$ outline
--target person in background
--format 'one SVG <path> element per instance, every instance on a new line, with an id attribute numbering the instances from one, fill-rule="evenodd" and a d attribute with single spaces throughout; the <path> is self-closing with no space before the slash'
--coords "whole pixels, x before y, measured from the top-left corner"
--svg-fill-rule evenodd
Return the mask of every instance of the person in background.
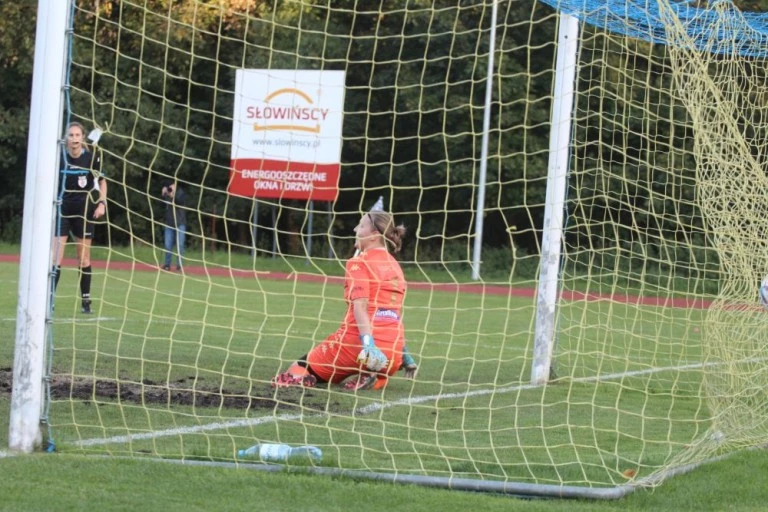
<path id="1" fill-rule="evenodd" d="M 164 233 L 165 261 L 162 268 L 165 270 L 171 270 L 172 257 L 172 252 L 176 247 L 176 266 L 175 268 L 178 272 L 183 270 L 183 259 L 185 247 L 186 231 L 186 211 L 185 207 L 186 195 L 183 189 L 177 183 L 169 182 L 162 189 L 162 197 L 165 202 Z"/>
<path id="2" fill-rule="evenodd" d="M 405 230 L 404 226 L 395 224 L 392 214 L 382 211 L 372 211 L 363 215 L 355 229 L 356 237 L 355 247 L 360 251 L 346 263 L 344 295 L 348 305 L 341 327 L 272 380 L 273 387 L 294 386 L 313 387 L 320 383 L 344 384 L 345 390 L 381 389 L 387 384 L 389 376 L 402 368 L 408 378 L 413 378 L 416 371 L 415 361 L 405 350 L 404 328 L 401 320 L 406 284 L 401 267 L 392 254 L 400 251 Z"/>
<path id="3" fill-rule="evenodd" d="M 66 138 L 66 151 L 60 162 L 60 184 L 59 195 L 61 202 L 56 218 L 52 273 L 54 294 L 59 283 L 61 266 L 67 242 L 71 234 L 76 245 L 77 257 L 80 273 L 80 288 L 82 304 L 82 313 L 91 314 L 91 279 L 92 275 L 91 256 L 91 248 L 94 228 L 92 220 L 99 220 L 106 215 L 107 183 L 101 172 L 101 159 L 93 152 L 89 151 L 85 143 L 85 127 L 76 121 L 67 125 Z"/>

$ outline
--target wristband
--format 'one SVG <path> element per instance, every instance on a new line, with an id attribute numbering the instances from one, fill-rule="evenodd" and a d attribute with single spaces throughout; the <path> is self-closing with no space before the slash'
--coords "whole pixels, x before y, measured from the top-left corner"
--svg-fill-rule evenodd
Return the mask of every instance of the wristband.
<path id="1" fill-rule="evenodd" d="M 360 339 L 362 343 L 363 347 L 367 348 L 373 346 L 374 344 L 374 340 L 372 336 L 367 334 L 365 335 L 360 335 Z"/>

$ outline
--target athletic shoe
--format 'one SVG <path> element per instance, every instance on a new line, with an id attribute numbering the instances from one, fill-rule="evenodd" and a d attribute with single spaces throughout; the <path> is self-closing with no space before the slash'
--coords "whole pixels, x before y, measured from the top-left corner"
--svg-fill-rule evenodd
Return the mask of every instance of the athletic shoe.
<path id="1" fill-rule="evenodd" d="M 91 308 L 91 300 L 82 300 L 82 307 L 81 312 L 85 314 L 90 314 L 92 313 Z"/>
<path id="2" fill-rule="evenodd" d="M 170 265 L 163 265 L 161 270 L 170 271 Z"/>
<path id="3" fill-rule="evenodd" d="M 177 265 L 175 269 L 178 272 L 183 272 L 183 271 L 182 267 Z"/>
<path id="4" fill-rule="evenodd" d="M 307 388 L 311 388 L 317 386 L 317 378 L 313 375 L 309 374 L 304 376 L 296 376 L 288 372 L 284 372 L 271 379 L 271 387 L 286 387 L 299 386 Z"/>
<path id="5" fill-rule="evenodd" d="M 352 391 L 373 389 L 374 390 L 382 389 L 386 385 L 388 380 L 387 376 L 364 373 L 354 377 L 343 384 L 343 389 L 346 391 Z"/>

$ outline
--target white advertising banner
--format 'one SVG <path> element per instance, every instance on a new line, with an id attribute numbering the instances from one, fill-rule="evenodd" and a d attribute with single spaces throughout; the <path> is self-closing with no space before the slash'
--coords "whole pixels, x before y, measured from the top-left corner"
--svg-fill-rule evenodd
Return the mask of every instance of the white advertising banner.
<path id="1" fill-rule="evenodd" d="M 236 76 L 230 180 L 228 190 L 230 194 L 248 197 L 303 199 L 333 201 L 337 198 L 341 150 L 345 75 L 343 71 L 269 70 L 239 69 Z"/>

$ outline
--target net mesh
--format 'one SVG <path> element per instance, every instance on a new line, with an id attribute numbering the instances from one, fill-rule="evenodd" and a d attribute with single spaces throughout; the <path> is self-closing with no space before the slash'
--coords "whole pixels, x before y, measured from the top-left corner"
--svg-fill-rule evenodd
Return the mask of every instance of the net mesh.
<path id="1" fill-rule="evenodd" d="M 750 21 L 725 4 L 682 12 L 677 4 L 600 3 L 600 11 L 552 2 L 506 2 L 499 5 L 488 147 L 482 147 L 492 12 L 491 2 L 411 1 L 406 3 L 209 1 L 78 3 L 74 10 L 67 117 L 105 130 L 100 146 L 109 187 L 109 221 L 98 226 L 94 250 L 94 316 L 80 316 L 75 275 L 65 267 L 56 297 L 48 420 L 60 449 L 113 454 L 233 461 L 238 450 L 263 441 L 322 447 L 324 466 L 384 472 L 593 487 L 653 482 L 668 469 L 721 452 L 766 441 L 764 312 L 756 307 L 757 284 L 765 271 L 764 224 L 765 63 L 762 56 L 735 50 Z M 338 196 L 333 202 L 229 195 L 236 69 L 341 71 L 346 74 Z M 407 343 L 420 368 L 415 381 L 398 374 L 383 391 L 344 392 L 336 387 L 272 390 L 268 380 L 337 328 L 345 307 L 341 285 L 345 258 L 353 254 L 353 226 L 381 195 L 384 207 L 410 229 L 401 259 L 409 284 L 405 318 Z M 535 292 L 543 225 L 559 9 L 589 21 L 581 26 L 552 383 L 529 385 L 535 329 Z M 164 271 L 162 185 L 173 179 L 187 192 L 187 244 L 183 272 Z M 482 158 L 487 151 L 481 279 L 470 282 Z"/>
<path id="2" fill-rule="evenodd" d="M 766 441 L 766 424 L 763 415 L 768 404 L 762 391 L 766 377 L 766 341 L 760 330 L 764 312 L 745 306 L 744 299 L 753 297 L 756 286 L 765 276 L 766 262 L 763 249 L 766 229 L 764 203 L 760 200 L 768 184 L 765 173 L 766 98 L 765 63 L 761 58 L 752 58 L 768 39 L 765 33 L 756 29 L 730 3 L 718 2 L 712 8 L 717 17 L 711 28 L 716 33 L 744 35 L 735 42 L 715 40 L 707 41 L 703 51 L 691 51 L 697 44 L 678 24 L 670 23 L 673 42 L 670 52 L 680 96 L 692 119 L 697 165 L 697 200 L 724 273 L 719 295 L 710 308 L 707 317 L 708 332 L 703 344 L 705 360 L 710 363 L 704 371 L 707 401 L 719 437 L 724 437 L 735 446 L 749 446 Z"/>

